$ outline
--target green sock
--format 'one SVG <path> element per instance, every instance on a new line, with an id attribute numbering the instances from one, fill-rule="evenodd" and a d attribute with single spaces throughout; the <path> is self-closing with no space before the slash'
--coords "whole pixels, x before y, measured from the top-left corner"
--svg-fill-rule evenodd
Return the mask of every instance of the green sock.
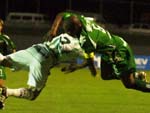
<path id="1" fill-rule="evenodd" d="M 139 79 L 135 79 L 136 89 L 146 92 L 150 92 L 150 83 L 148 83 Z"/>

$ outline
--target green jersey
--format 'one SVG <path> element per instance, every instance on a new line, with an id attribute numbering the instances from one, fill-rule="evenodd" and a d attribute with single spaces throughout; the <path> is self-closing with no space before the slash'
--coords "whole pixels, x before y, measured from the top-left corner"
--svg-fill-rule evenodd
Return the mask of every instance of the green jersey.
<path id="1" fill-rule="evenodd" d="M 117 36 L 115 36 L 111 34 L 96 23 L 95 22 L 95 21 L 87 17 L 85 17 L 81 15 L 77 15 L 75 16 L 79 16 L 78 17 L 82 23 L 82 31 L 79 38 L 80 39 L 80 43 L 82 47 L 87 53 L 90 53 L 94 51 L 100 53 L 106 52 L 107 50 L 112 51 L 116 49 L 116 48 L 127 47 L 128 49 L 128 44 L 121 38 Z M 64 13 L 64 18 L 62 19 L 67 19 L 69 17 L 76 14 L 72 13 L 66 13 L 68 12 Z"/>
<path id="2" fill-rule="evenodd" d="M 13 42 L 7 35 L 1 34 L 0 35 L 0 53 L 4 55 L 8 55 L 6 54 L 13 52 L 13 50 L 17 49 L 16 48 L 15 44 Z M 0 79 L 6 79 L 6 77 L 5 68 L 2 66 L 0 66 Z"/>
<path id="3" fill-rule="evenodd" d="M 102 60 L 104 60 L 110 64 L 114 65 L 116 65 L 112 67 L 118 67 L 118 69 L 114 69 L 114 70 L 118 70 L 114 73 L 120 75 L 125 71 L 131 70 L 131 69 L 135 71 L 136 69 L 135 70 L 136 64 L 135 66 L 134 56 L 131 49 L 127 43 L 124 39 L 118 36 L 111 34 L 96 23 L 95 21 L 81 15 L 77 15 L 73 13 L 66 13 L 68 12 L 64 13 L 63 17 L 64 20 L 69 18 L 69 17 L 73 15 L 77 16 L 79 20 L 80 20 L 82 25 L 82 29 L 79 38 L 78 36 L 80 43 L 81 47 L 85 50 L 86 53 L 90 53 L 93 52 L 102 54 Z M 120 72 L 117 72 L 118 71 Z"/>
<path id="4" fill-rule="evenodd" d="M 16 47 L 12 40 L 6 35 L 2 34 L 0 34 L 0 53 L 3 53 L 1 54 L 6 55 L 11 52 L 15 49 L 16 49 Z"/>

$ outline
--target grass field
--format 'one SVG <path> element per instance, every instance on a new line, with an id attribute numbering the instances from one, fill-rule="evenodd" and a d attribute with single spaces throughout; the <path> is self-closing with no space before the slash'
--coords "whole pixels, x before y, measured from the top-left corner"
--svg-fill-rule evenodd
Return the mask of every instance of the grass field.
<path id="1" fill-rule="evenodd" d="M 63 74 L 58 67 L 51 70 L 51 75 L 48 80 L 47 85 L 38 98 L 34 101 L 30 101 L 22 99 L 18 99 L 13 97 L 9 97 L 6 101 L 6 106 L 5 110 L 0 111 L 2 113 L 150 113 L 150 93 L 144 93 L 139 91 L 126 89 L 119 80 L 104 81 L 99 78 L 100 79 L 92 77 L 87 69 L 82 69 L 84 70 L 77 71 L 71 74 Z M 22 86 L 26 86 L 27 74 L 27 72 L 21 71 L 22 72 L 12 73 L 11 71 L 7 70 L 8 75 L 6 84 L 10 87 L 15 88 Z"/>

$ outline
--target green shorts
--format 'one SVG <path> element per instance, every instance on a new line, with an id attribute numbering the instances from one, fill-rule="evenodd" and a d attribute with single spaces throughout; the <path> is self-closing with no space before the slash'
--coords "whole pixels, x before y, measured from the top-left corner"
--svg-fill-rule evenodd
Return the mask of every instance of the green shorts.
<path id="1" fill-rule="evenodd" d="M 0 67 L 0 79 L 6 80 L 6 78 L 5 67 L 1 66 Z"/>
<path id="2" fill-rule="evenodd" d="M 104 73 L 108 73 L 106 74 L 108 75 L 112 74 L 113 76 L 113 78 L 120 78 L 122 76 L 126 75 L 128 73 L 132 73 L 136 71 L 136 66 L 133 53 L 132 53 L 131 49 L 127 47 L 128 48 L 123 47 L 125 48 L 120 48 L 116 51 L 112 52 L 115 54 L 106 54 L 102 55 L 101 60 L 101 69 L 103 73 L 101 74 L 105 74 L 105 76 L 107 75 Z"/>

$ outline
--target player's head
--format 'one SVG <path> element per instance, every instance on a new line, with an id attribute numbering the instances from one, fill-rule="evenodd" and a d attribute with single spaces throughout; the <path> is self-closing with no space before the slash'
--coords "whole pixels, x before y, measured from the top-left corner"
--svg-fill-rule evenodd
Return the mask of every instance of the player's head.
<path id="1" fill-rule="evenodd" d="M 63 28 L 65 32 L 72 36 L 79 36 L 82 28 L 82 26 L 81 22 L 76 15 L 73 15 L 67 18 L 63 21 Z"/>

